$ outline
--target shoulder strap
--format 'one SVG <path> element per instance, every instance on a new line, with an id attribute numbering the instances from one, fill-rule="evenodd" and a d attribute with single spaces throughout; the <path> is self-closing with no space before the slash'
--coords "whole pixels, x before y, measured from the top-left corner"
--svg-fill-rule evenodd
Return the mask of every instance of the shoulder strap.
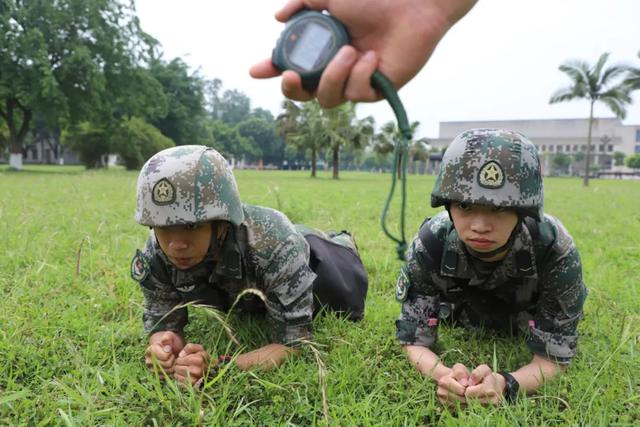
<path id="1" fill-rule="evenodd" d="M 427 218 L 422 224 L 419 231 L 419 238 L 422 244 L 427 250 L 429 255 L 433 261 L 435 265 L 439 267 L 441 265 L 441 261 L 443 250 L 443 245 L 437 238 L 431 230 L 429 224 L 429 220 L 432 218 Z"/>
<path id="2" fill-rule="evenodd" d="M 549 246 L 553 243 L 544 232 L 541 233 L 540 228 L 540 224 L 534 219 L 528 216 L 524 218 L 524 223 L 530 234 L 534 245 L 534 253 L 536 258 L 537 268 L 539 270 L 543 263 L 549 251 Z"/>
<path id="3" fill-rule="evenodd" d="M 533 240 L 537 239 L 539 235 L 539 230 L 537 221 L 533 218 L 529 216 L 525 216 L 524 223 L 528 230 Z"/>

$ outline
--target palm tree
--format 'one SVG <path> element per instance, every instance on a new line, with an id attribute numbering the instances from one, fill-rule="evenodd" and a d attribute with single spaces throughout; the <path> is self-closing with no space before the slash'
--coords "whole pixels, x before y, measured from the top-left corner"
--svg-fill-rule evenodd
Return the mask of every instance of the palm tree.
<path id="1" fill-rule="evenodd" d="M 347 103 L 339 107 L 328 110 L 324 110 L 325 122 L 325 134 L 330 148 L 332 152 L 333 174 L 333 179 L 339 179 L 339 152 L 345 145 L 358 150 L 365 148 L 370 142 L 373 136 L 375 123 L 373 117 L 369 116 L 363 119 L 357 119 L 355 111 L 355 104 L 351 103 Z"/>
<path id="2" fill-rule="evenodd" d="M 640 68 L 636 68 L 632 67 L 630 69 L 629 67 L 629 72 L 626 79 L 625 80 L 625 84 L 629 86 L 631 90 L 640 90 Z M 638 53 L 638 57 L 640 58 L 640 50 Z"/>
<path id="3" fill-rule="evenodd" d="M 578 99 L 585 99 L 589 101 L 590 105 L 587 145 L 587 149 L 585 157 L 584 186 L 588 186 L 594 104 L 599 101 L 603 103 L 620 119 L 624 119 L 626 115 L 626 105 L 631 103 L 629 86 L 618 79 L 627 73 L 629 67 L 621 65 L 615 65 L 605 69 L 605 65 L 610 53 L 603 53 L 593 67 L 582 61 L 569 61 L 558 68 L 567 74 L 573 80 L 571 86 L 560 89 L 554 93 L 550 99 L 550 104 Z"/>
<path id="4" fill-rule="evenodd" d="M 385 157 L 394 151 L 396 145 L 399 141 L 402 135 L 395 122 L 391 121 L 383 125 L 380 133 L 373 135 L 373 151 L 380 157 Z M 409 146 L 408 155 L 412 163 L 418 160 L 423 161 L 429 154 L 425 154 L 428 150 L 428 140 L 425 138 L 408 142 Z M 414 136 L 421 122 L 413 121 L 410 126 L 412 133 Z M 401 179 L 401 164 L 397 164 L 397 178 Z"/>
<path id="5" fill-rule="evenodd" d="M 289 125 L 287 136 L 285 140 L 287 144 L 291 144 L 302 150 L 309 151 L 311 159 L 311 177 L 316 178 L 316 169 L 317 157 L 319 150 L 328 145 L 328 138 L 325 129 L 325 118 L 318 103 L 314 100 L 303 104 L 302 106 L 297 106 L 299 110 L 293 110 L 291 106 L 287 104 L 285 108 L 291 108 L 290 116 L 289 120 L 293 121 Z M 285 120 L 283 117 L 279 129 L 285 129 Z M 290 103 L 290 101 L 285 101 L 285 103 Z"/>
<path id="6" fill-rule="evenodd" d="M 296 131 L 301 109 L 301 107 L 293 101 L 287 99 L 283 101 L 281 106 L 282 112 L 276 119 L 276 128 L 279 135 L 286 143 L 289 136 Z"/>
<path id="7" fill-rule="evenodd" d="M 425 163 L 429 160 L 429 151 L 431 147 L 427 138 L 420 138 L 422 139 L 413 140 L 410 144 L 409 148 L 410 172 L 411 173 L 417 174 L 419 169 L 416 163 L 420 162 Z"/>

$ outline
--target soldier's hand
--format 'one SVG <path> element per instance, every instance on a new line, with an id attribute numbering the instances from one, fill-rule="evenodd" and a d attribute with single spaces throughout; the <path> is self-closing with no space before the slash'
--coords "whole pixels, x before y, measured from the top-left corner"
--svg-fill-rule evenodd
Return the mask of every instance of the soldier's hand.
<path id="1" fill-rule="evenodd" d="M 158 332 L 152 335 L 149 340 L 149 345 L 146 349 L 145 354 L 145 363 L 150 370 L 154 371 L 157 369 L 158 374 L 162 378 L 173 373 L 173 367 L 177 356 L 184 346 L 182 336 L 172 331 Z"/>
<path id="2" fill-rule="evenodd" d="M 505 381 L 503 376 L 493 372 L 488 365 L 483 364 L 473 370 L 469 378 L 469 385 L 466 390 L 465 396 L 468 400 L 472 399 L 476 399 L 482 404 L 490 404 L 496 406 L 503 400 L 503 392 L 505 385 Z"/>
<path id="3" fill-rule="evenodd" d="M 173 375 L 175 380 L 183 384 L 189 384 L 194 385 L 202 378 L 208 370 L 210 365 L 210 359 L 208 354 L 201 344 L 188 343 L 180 352 L 175 362 L 173 369 Z"/>
<path id="4" fill-rule="evenodd" d="M 469 382 L 469 371 L 467 367 L 461 363 L 457 363 L 452 368 L 449 373 L 439 378 L 437 382 L 437 395 L 440 402 L 446 405 L 452 405 L 456 403 L 466 404 L 465 392 Z"/>

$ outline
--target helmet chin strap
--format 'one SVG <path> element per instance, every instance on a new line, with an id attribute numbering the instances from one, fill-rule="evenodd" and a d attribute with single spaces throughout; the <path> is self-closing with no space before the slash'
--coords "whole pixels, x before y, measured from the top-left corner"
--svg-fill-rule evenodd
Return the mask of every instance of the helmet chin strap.
<path id="1" fill-rule="evenodd" d="M 220 256 L 221 249 L 227 236 L 229 229 L 229 225 L 224 221 L 214 221 L 211 223 L 212 227 L 211 237 L 208 252 L 205 259 L 213 259 L 216 263 Z"/>

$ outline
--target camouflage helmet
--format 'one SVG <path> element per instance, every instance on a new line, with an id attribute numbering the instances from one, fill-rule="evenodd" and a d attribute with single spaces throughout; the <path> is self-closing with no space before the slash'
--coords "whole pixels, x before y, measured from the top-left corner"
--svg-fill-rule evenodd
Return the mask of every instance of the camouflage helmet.
<path id="1" fill-rule="evenodd" d="M 473 129 L 464 132 L 456 137 L 445 152 L 431 196 L 431 207 L 437 207 L 452 202 L 460 202 L 512 208 L 541 222 L 543 215 L 543 186 L 539 159 L 536 147 L 523 135 L 517 132 L 500 129 Z"/>
<path id="2" fill-rule="evenodd" d="M 235 179 L 227 161 L 214 149 L 206 146 L 189 145 L 174 147 L 158 152 L 145 163 L 139 175 L 137 183 L 137 197 L 135 219 L 139 224 L 149 226 L 163 226 L 194 223 L 216 220 L 223 220 L 238 225 L 244 221 L 244 215 Z"/>

